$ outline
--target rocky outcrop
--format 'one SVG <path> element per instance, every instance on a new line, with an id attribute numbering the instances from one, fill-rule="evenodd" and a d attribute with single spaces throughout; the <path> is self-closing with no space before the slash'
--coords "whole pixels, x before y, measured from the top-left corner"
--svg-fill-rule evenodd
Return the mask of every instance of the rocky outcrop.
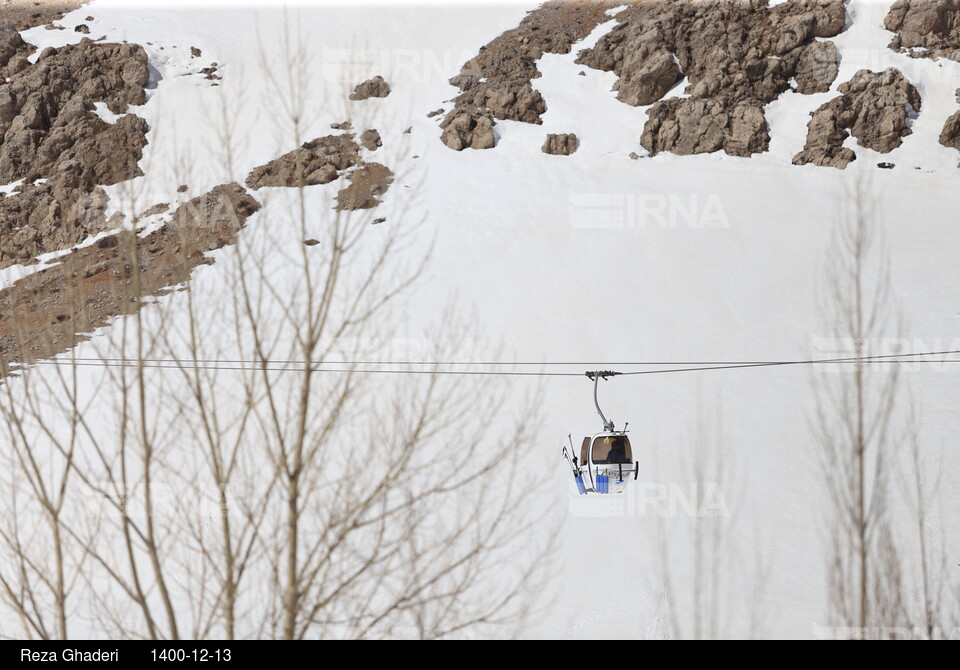
<path id="1" fill-rule="evenodd" d="M 444 119 L 441 123 L 442 132 L 441 139 L 446 146 L 457 151 L 468 148 L 475 149 L 486 149 L 493 148 L 496 144 L 493 116 L 489 113 L 481 110 L 470 111 L 454 108 Z"/>
<path id="2" fill-rule="evenodd" d="M 952 148 L 960 151 L 960 111 L 956 112 L 947 119 L 944 125 L 939 138 L 939 143 L 944 146 Z M 957 94 L 958 101 L 960 101 L 960 89 L 958 89 Z"/>
<path id="3" fill-rule="evenodd" d="M 795 0 L 770 7 L 767 0 L 677 0 L 612 2 L 548 2 L 528 15 L 519 26 L 491 41 L 450 81 L 462 91 L 444 122 L 442 140 L 453 149 L 494 147 L 494 121 L 504 119 L 538 124 L 547 104 L 531 82 L 540 76 L 535 63 L 545 53 L 568 53 L 573 44 L 609 18 L 605 11 L 624 4 L 628 6 L 615 14 L 617 25 L 593 47 L 578 54 L 577 63 L 618 75 L 614 88 L 620 101 L 635 106 L 653 105 L 644 135 L 655 151 L 705 151 L 712 146 L 739 152 L 766 151 L 768 142 L 762 107 L 793 87 L 802 94 L 828 91 L 838 74 L 837 48 L 825 39 L 843 31 L 846 18 L 845 0 Z M 666 94 L 686 77 L 686 94 L 699 102 L 661 102 Z M 695 109 L 710 113 L 712 118 L 690 123 Z M 686 132 L 709 132 L 710 138 L 686 137 Z M 668 137 L 675 130 L 685 136 Z"/>
<path id="4" fill-rule="evenodd" d="M 29 47 L 23 40 L 13 23 L 4 20 L 0 22 L 0 73 L 5 74 L 5 69 L 11 59 L 19 54 L 25 57 L 29 52 Z"/>
<path id="5" fill-rule="evenodd" d="M 373 208 L 380 204 L 380 197 L 388 190 L 394 176 L 390 169 L 378 163 L 364 163 L 360 156 L 360 147 L 351 132 L 336 136 L 327 136 L 307 142 L 299 148 L 253 170 L 246 180 L 247 187 L 257 190 L 266 187 L 293 188 L 327 184 L 345 175 L 349 184 L 338 192 L 336 209 L 343 211 Z M 362 134 L 360 140 L 365 149 L 373 151 L 382 146 L 382 140 L 377 130 L 369 129 Z M 352 126 L 348 121 L 340 126 Z"/>
<path id="6" fill-rule="evenodd" d="M 379 133 L 376 129 L 369 129 L 360 135 L 360 144 L 369 151 L 375 151 L 382 146 L 382 139 Z"/>
<path id="7" fill-rule="evenodd" d="M 44 50 L 35 65 L 13 67 L 14 62 L 28 47 L 7 38 L 3 43 L 16 46 L 17 52 L 6 61 L 8 79 L 0 88 L 0 183 L 25 182 L 9 196 L 0 198 L 0 267 L 29 261 L 39 254 L 64 249 L 99 231 L 99 224 L 88 215 L 91 202 L 104 199 L 99 186 L 116 184 L 142 174 L 138 166 L 146 142 L 147 124 L 142 118 L 127 113 L 111 125 L 95 114 L 95 103 L 104 103 L 115 115 L 125 113 L 130 105 L 143 105 L 149 76 L 146 53 L 136 44 L 98 44 L 87 39 L 75 45 Z"/>
<path id="8" fill-rule="evenodd" d="M 762 107 L 790 89 L 795 78 L 797 91 L 804 94 L 828 91 L 838 72 L 837 50 L 832 42 L 816 40 L 837 35 L 843 29 L 846 15 L 843 0 L 802 0 L 769 7 L 765 0 L 719 0 L 715 2 L 680 1 L 671 3 L 639 2 L 617 14 L 618 25 L 591 49 L 583 51 L 576 62 L 618 75 L 616 87 L 620 101 L 639 106 L 652 104 L 642 142 L 653 154 L 659 151 L 695 153 L 723 150 L 738 156 L 767 150 L 768 140 Z M 659 100 L 685 75 L 689 101 Z"/>
<path id="9" fill-rule="evenodd" d="M 885 18 L 885 27 L 896 34 L 888 47 L 917 58 L 922 57 L 934 59 L 945 58 L 960 62 L 960 0 L 896 0 Z M 938 140 L 942 145 L 960 150 L 960 111 L 947 118 Z M 956 98 L 960 101 L 960 88 Z"/>
<path id="10" fill-rule="evenodd" d="M 457 98 L 457 104 L 451 114 L 467 109 L 474 108 L 484 110 L 486 114 L 498 119 L 509 119 L 534 124 L 541 124 L 540 115 L 547 110 L 545 103 L 540 93 L 532 87 L 529 81 L 512 81 L 502 86 L 495 86 L 490 82 L 470 84 L 463 94 Z"/>
<path id="11" fill-rule="evenodd" d="M 256 190 L 266 187 L 293 187 L 325 184 L 336 180 L 341 172 L 359 163 L 359 145 L 355 142 L 352 134 L 346 133 L 338 136 L 328 136 L 316 139 L 304 144 L 299 148 L 253 170 L 246 180 L 247 186 Z"/>
<path id="12" fill-rule="evenodd" d="M 11 196 L 0 197 L 0 265 L 5 266 L 17 263 L 28 264 L 39 255 L 50 252 L 70 248 L 90 236 L 119 225 L 119 221 L 108 221 L 102 216 L 107 200 L 105 192 L 98 188 L 90 192 L 80 190 L 67 181 L 53 180 L 48 182 L 27 185 Z"/>
<path id="13" fill-rule="evenodd" d="M 885 18 L 885 27 L 896 35 L 889 45 L 891 49 L 907 53 L 915 57 L 944 58 L 960 61 L 960 2 L 956 0 L 896 0 Z"/>
<path id="14" fill-rule="evenodd" d="M 569 155 L 575 152 L 578 147 L 578 141 L 577 134 L 548 134 L 542 148 L 543 153 L 555 155 Z"/>
<path id="15" fill-rule="evenodd" d="M 357 85 L 349 96 L 349 100 L 356 101 L 366 100 L 370 98 L 385 98 L 390 94 L 391 90 L 389 85 L 382 76 L 378 75 Z"/>
<path id="16" fill-rule="evenodd" d="M 132 230 L 100 238 L 97 243 L 74 249 L 61 257 L 51 266 L 29 275 L 0 291 L 0 379 L 16 368 L 41 358 L 50 358 L 71 349 L 119 315 L 133 313 L 149 302 L 144 297 L 160 295 L 188 282 L 195 268 L 211 262 L 206 253 L 235 242 L 238 232 L 261 205 L 236 184 L 226 184 L 183 204 L 152 232 L 142 237 Z"/>
<path id="17" fill-rule="evenodd" d="M 442 140 L 448 147 L 459 151 L 467 148 L 487 149 L 495 146 L 494 119 L 518 121 L 535 124 L 541 123 L 540 117 L 546 109 L 546 103 L 530 81 L 541 76 L 535 62 L 546 53 L 568 54 L 573 44 L 587 36 L 598 24 L 609 18 L 604 12 L 621 3 L 607 0 L 551 0 L 527 15 L 516 28 L 507 31 L 480 49 L 479 54 L 463 65 L 459 74 L 450 79 L 450 83 L 460 89 L 461 93 L 454 101 L 455 108 L 448 113 L 442 124 Z"/>
<path id="18" fill-rule="evenodd" d="M 683 78 L 683 73 L 675 56 L 667 51 L 660 51 L 641 60 L 635 67 L 624 66 L 624 76 L 619 79 L 614 87 L 618 92 L 617 99 L 634 106 L 644 106 L 660 100 L 671 88 Z"/>
<path id="19" fill-rule="evenodd" d="M 836 79 L 839 71 L 839 55 L 836 45 L 829 41 L 817 41 L 809 44 L 802 50 L 794 76 L 797 82 L 797 92 L 805 95 L 828 92 Z"/>
<path id="20" fill-rule="evenodd" d="M 733 156 L 746 156 L 766 150 L 770 140 L 762 107 L 753 101 L 743 100 L 734 103 L 722 98 L 703 99 L 691 98 L 673 98 L 661 102 L 648 110 L 648 119 L 641 138 L 641 145 L 653 155 L 665 151 L 682 155 L 709 153 L 722 150 Z"/>
<path id="21" fill-rule="evenodd" d="M 12 181 L 23 179 L 28 181 L 55 176 L 66 163 L 76 163 L 69 171 L 79 170 L 88 184 L 113 184 L 140 174 L 135 167 L 145 144 L 146 123 L 137 117 L 127 115 L 114 125 L 108 124 L 94 114 L 94 103 L 102 102 L 115 114 L 125 113 L 129 105 L 142 105 L 145 101 L 145 87 L 149 80 L 146 54 L 140 46 L 127 44 L 100 44 L 84 39 L 80 44 L 44 51 L 36 64 L 12 76 L 0 89 L 0 180 Z"/>
<path id="22" fill-rule="evenodd" d="M 807 49 L 818 38 L 835 36 L 844 28 L 845 14 L 844 0 L 803 0 L 768 7 L 765 0 L 719 0 L 711 2 L 682 1 L 672 3 L 639 3 L 617 14 L 618 26 L 599 40 L 595 47 L 582 53 L 577 62 L 599 69 L 617 73 L 621 100 L 648 104 L 662 97 L 663 86 L 642 86 L 657 79 L 639 80 L 636 74 L 654 63 L 667 64 L 667 56 L 675 58 L 679 69 L 689 79 L 688 94 L 697 98 L 722 97 L 734 102 L 747 98 L 769 103 L 790 87 L 790 79 L 795 76 Z M 809 68 L 811 59 L 826 55 L 817 51 L 806 55 L 804 66 Z M 819 70 L 821 76 L 829 76 L 829 70 Z"/>
<path id="23" fill-rule="evenodd" d="M 10 21 L 21 31 L 38 26 L 48 25 L 63 18 L 66 13 L 74 11 L 83 5 L 87 0 L 2 0 L 2 13 L 3 19 Z M 91 17 L 86 21 L 93 21 Z"/>
<path id="24" fill-rule="evenodd" d="M 857 157 L 853 151 L 842 146 L 850 134 L 857 139 L 859 145 L 881 153 L 887 153 L 900 146 L 904 137 L 910 134 L 910 118 L 921 110 L 921 98 L 915 87 L 894 67 L 881 72 L 862 70 L 856 73 L 852 79 L 839 87 L 840 96 L 823 105 L 813 113 L 808 128 L 808 136 L 804 150 L 795 156 L 793 163 L 800 165 L 811 163 L 822 166 L 843 168 Z"/>
<path id="25" fill-rule="evenodd" d="M 394 175 L 390 169 L 378 163 L 368 163 L 350 172 L 348 176 L 349 185 L 338 193 L 336 210 L 349 211 L 373 208 L 380 204 L 380 198 L 389 188 L 393 181 Z"/>

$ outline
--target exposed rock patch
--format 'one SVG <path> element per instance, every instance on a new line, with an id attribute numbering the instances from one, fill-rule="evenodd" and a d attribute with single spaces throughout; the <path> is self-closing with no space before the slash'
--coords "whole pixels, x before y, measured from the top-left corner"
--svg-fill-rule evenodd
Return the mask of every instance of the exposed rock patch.
<path id="1" fill-rule="evenodd" d="M 349 173 L 348 178 L 350 184 L 338 193 L 336 209 L 340 211 L 349 211 L 374 208 L 380 203 L 380 197 L 386 192 L 393 181 L 394 174 L 390 169 L 378 163 L 368 163 Z"/>
<path id="2" fill-rule="evenodd" d="M 896 0 L 885 18 L 885 27 L 896 34 L 888 47 L 915 57 L 944 58 L 960 61 L 960 3 L 956 0 Z"/>
<path id="3" fill-rule="evenodd" d="M 770 141 L 762 106 L 750 100 L 731 101 L 723 98 L 673 98 L 659 103 L 648 111 L 648 119 L 641 137 L 641 145 L 649 151 L 651 156 L 664 151 L 682 155 L 709 153 L 722 150 L 733 156 L 749 156 L 766 150 Z"/>
<path id="4" fill-rule="evenodd" d="M 352 133 L 319 138 L 306 143 L 302 147 L 252 171 L 246 182 L 249 188 L 280 187 L 291 188 L 327 184 L 345 175 L 349 184 L 338 192 L 336 210 L 347 211 L 372 208 L 380 204 L 380 196 L 386 192 L 393 181 L 394 174 L 390 169 L 379 163 L 365 163 L 360 159 L 360 145 L 372 152 L 382 146 L 382 140 L 376 129 L 369 129 L 362 134 L 358 145 Z M 349 121 L 339 126 L 353 127 Z"/>
<path id="5" fill-rule="evenodd" d="M 382 76 L 378 75 L 357 85 L 349 96 L 349 100 L 356 101 L 366 100 L 370 98 L 385 98 L 390 94 L 391 90 L 389 85 Z"/>
<path id="6" fill-rule="evenodd" d="M 661 98 L 677 83 L 683 78 L 683 73 L 677 60 L 672 54 L 666 51 L 659 51 L 623 69 L 625 74 L 615 85 L 619 100 L 634 106 L 643 106 L 651 104 Z M 638 57 L 634 54 L 631 60 Z"/>
<path id="7" fill-rule="evenodd" d="M 811 163 L 822 166 L 843 168 L 857 157 L 853 151 L 842 146 L 849 135 L 853 135 L 860 145 L 881 153 L 887 153 L 900 146 L 903 138 L 911 133 L 909 126 L 911 116 L 920 111 L 921 99 L 915 87 L 894 67 L 880 73 L 861 69 L 852 79 L 839 87 L 840 96 L 826 103 L 813 113 L 808 126 L 808 136 L 804 150 L 795 157 L 793 163 L 800 165 Z"/>
<path id="8" fill-rule="evenodd" d="M 580 52 L 577 62 L 599 70 L 614 72 L 619 77 L 614 87 L 621 102 L 636 106 L 653 105 L 644 135 L 648 151 L 695 152 L 729 150 L 738 155 L 766 150 L 769 144 L 762 107 L 796 85 L 796 91 L 805 94 L 828 91 L 839 71 L 835 45 L 819 40 L 839 34 L 844 28 L 846 16 L 844 0 L 798 0 L 769 7 L 767 0 L 673 0 L 614 0 L 610 2 L 548 2 L 530 14 L 516 27 L 487 44 L 450 82 L 462 91 L 442 124 L 442 141 L 454 150 L 495 146 L 494 121 L 504 119 L 538 124 L 547 104 L 531 82 L 540 75 L 535 62 L 545 53 L 569 53 L 573 45 L 610 17 L 605 12 L 615 6 L 629 5 L 614 16 L 618 24 L 593 47 Z M 665 94 L 686 77 L 691 102 L 662 101 Z M 707 113 L 707 120 L 693 119 L 694 113 Z M 707 132 L 706 139 L 685 134 Z"/>
<path id="9" fill-rule="evenodd" d="M 896 34 L 888 47 L 913 57 L 944 58 L 960 62 L 960 0 L 896 0 L 885 18 L 885 27 Z M 960 111 L 947 118 L 939 138 L 940 144 L 960 151 Z M 957 97 L 960 103 L 960 88 Z"/>
<path id="10" fill-rule="evenodd" d="M 219 63 L 213 63 L 209 66 L 201 69 L 199 73 L 204 76 L 204 78 L 210 81 L 221 81 L 223 77 L 218 74 L 219 70 Z"/>
<path id="11" fill-rule="evenodd" d="M 239 230 L 261 206 L 236 183 L 221 186 L 180 206 L 164 225 L 142 239 L 131 230 L 102 238 L 95 244 L 76 249 L 61 257 L 55 265 L 27 276 L 0 292 L 0 377 L 6 376 L 20 366 L 68 351 L 118 315 L 137 312 L 144 303 L 143 297 L 160 295 L 188 281 L 197 266 L 211 262 L 205 253 L 235 242 Z"/>
<path id="12" fill-rule="evenodd" d="M 86 4 L 86 0 L 0 0 L 0 14 L 4 20 L 12 22 L 20 31 L 50 23 L 63 18 L 65 14 L 73 11 Z M 87 21 L 93 21 L 89 17 Z"/>
<path id="13" fill-rule="evenodd" d="M 362 146 L 369 151 L 375 151 L 382 146 L 382 139 L 379 133 L 376 129 L 369 129 L 362 133 L 359 139 Z"/>
<path id="14" fill-rule="evenodd" d="M 940 144 L 960 151 L 960 110 L 949 117 L 945 123 L 939 138 Z"/>
<path id="15" fill-rule="evenodd" d="M 769 7 L 765 0 L 720 0 L 713 2 L 685 0 L 671 3 L 639 1 L 617 15 L 618 25 L 591 49 L 582 52 L 577 62 L 619 75 L 615 87 L 619 100 L 634 106 L 653 104 L 641 143 L 651 152 L 698 153 L 723 150 L 738 156 L 767 150 L 769 144 L 762 107 L 791 88 L 791 80 L 796 79 L 798 92 L 806 94 L 827 91 L 838 74 L 837 51 L 832 42 L 821 42 L 816 39 L 835 36 L 843 29 L 846 15 L 843 0 L 801 0 Z M 660 100 L 685 75 L 688 81 L 686 101 Z"/>
<path id="16" fill-rule="evenodd" d="M 466 148 L 487 149 L 495 146 L 496 140 L 493 130 L 494 119 L 506 119 L 538 124 L 546 106 L 541 94 L 532 87 L 531 80 L 540 77 L 535 61 L 547 53 L 568 54 L 573 44 L 587 36 L 597 25 L 608 18 L 604 12 L 622 2 L 579 0 L 572 1 L 552 0 L 527 15 L 516 28 L 504 33 L 482 48 L 477 56 L 466 63 L 450 83 L 463 91 L 454 101 L 455 106 L 442 121 L 442 141 L 449 147 L 458 151 Z"/>
<path id="17" fill-rule="evenodd" d="M 468 111 L 455 109 L 449 113 L 441 123 L 442 132 L 441 139 L 445 145 L 457 151 L 468 148 L 475 149 L 486 149 L 493 148 L 496 144 L 496 138 L 493 119 L 490 114 L 481 110 Z"/>
<path id="18" fill-rule="evenodd" d="M 542 148 L 543 153 L 555 155 L 569 155 L 575 152 L 578 146 L 578 137 L 574 134 L 548 134 Z"/>
<path id="19" fill-rule="evenodd" d="M 247 186 L 256 190 L 266 187 L 293 187 L 325 184 L 333 181 L 339 177 L 340 172 L 356 165 L 359 161 L 359 145 L 355 142 L 352 134 L 343 134 L 338 136 L 327 136 L 313 140 L 271 162 L 252 171 L 246 181 Z"/>
<path id="20" fill-rule="evenodd" d="M 941 132 L 939 139 L 940 144 L 960 151 L 960 110 L 949 117 L 946 121 Z M 958 99 L 960 99 L 960 89 L 958 89 L 957 94 Z"/>
<path id="21" fill-rule="evenodd" d="M 104 141 L 100 136 L 119 126 L 118 134 L 127 135 L 136 124 L 132 119 L 124 126 L 107 124 L 93 113 L 95 102 L 102 102 L 115 114 L 125 113 L 129 105 L 142 105 L 145 101 L 145 87 L 149 80 L 146 53 L 136 44 L 97 44 L 86 38 L 78 44 L 56 49 L 48 48 L 41 54 L 37 63 L 11 77 L 9 82 L 0 87 L 0 180 L 33 179 L 50 176 L 65 162 L 81 158 L 90 165 L 97 183 L 110 184 L 129 177 L 125 161 L 119 172 L 110 157 L 103 158 L 94 145 L 76 147 L 78 141 L 96 138 L 96 143 Z"/>
<path id="22" fill-rule="evenodd" d="M 25 43 L 14 24 L 3 19 L 0 23 L 0 74 L 4 79 L 30 65 L 26 58 L 35 48 Z M 17 58 L 16 67 L 8 69 L 11 59 Z"/>
<path id="23" fill-rule="evenodd" d="M 83 39 L 79 44 L 45 49 L 32 66 L 26 57 L 36 49 L 22 41 L 11 24 L 0 24 L 0 184 L 22 182 L 5 196 L 0 193 L 0 268 L 15 263 L 33 263 L 39 254 L 73 248 L 47 267 L 0 291 L 0 377 L 9 374 L 11 368 L 67 351 L 117 315 L 136 311 L 146 296 L 158 295 L 188 280 L 194 267 L 209 262 L 204 253 L 235 242 L 238 228 L 260 205 L 235 184 L 222 186 L 179 207 L 169 220 L 147 236 L 131 230 L 109 235 L 81 248 L 74 246 L 97 233 L 118 229 L 125 220 L 121 213 L 106 217 L 107 196 L 101 186 L 116 184 L 142 174 L 138 166 L 148 129 L 144 120 L 127 112 L 131 105 L 144 105 L 149 74 L 146 52 L 135 44 L 106 44 Z M 163 202 L 141 212 L 132 225 L 146 217 L 164 216 L 170 206 Z M 115 123 L 107 123 L 96 112 L 100 104 L 119 117 Z"/>
<path id="24" fill-rule="evenodd" d="M 809 44 L 802 50 L 796 69 L 795 76 L 797 83 L 797 92 L 805 95 L 828 92 L 839 71 L 839 55 L 836 45 L 829 41 L 817 41 Z"/>
<path id="25" fill-rule="evenodd" d="M 16 194 L 0 198 L 0 268 L 15 264 L 31 264 L 38 255 L 68 248 L 81 242 L 89 236 L 119 226 L 121 222 L 117 220 L 106 220 L 101 214 L 107 203 L 106 195 L 99 187 L 88 193 L 59 180 L 24 187 Z"/>
<path id="26" fill-rule="evenodd" d="M 146 52 L 136 44 L 97 44 L 86 38 L 76 45 L 44 50 L 37 63 L 13 73 L 11 65 L 24 47 L 7 62 L 9 81 L 0 86 L 0 183 L 25 182 L 14 194 L 0 199 L 0 267 L 29 261 L 37 255 L 65 248 L 98 231 L 97 224 L 84 211 L 103 194 L 96 187 L 115 184 L 141 175 L 138 165 L 146 142 L 147 122 L 129 113 L 110 125 L 94 114 L 94 103 L 104 103 L 115 115 L 125 113 L 129 106 L 145 103 L 145 86 L 149 80 Z"/>

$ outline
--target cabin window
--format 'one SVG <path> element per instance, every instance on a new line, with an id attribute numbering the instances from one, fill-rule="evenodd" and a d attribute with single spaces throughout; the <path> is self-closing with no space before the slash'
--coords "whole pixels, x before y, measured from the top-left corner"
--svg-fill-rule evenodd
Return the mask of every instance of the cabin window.
<path id="1" fill-rule="evenodd" d="M 595 440 L 593 446 L 592 461 L 597 464 L 632 464 L 633 460 L 631 447 L 628 437 L 621 435 L 600 437 Z"/>

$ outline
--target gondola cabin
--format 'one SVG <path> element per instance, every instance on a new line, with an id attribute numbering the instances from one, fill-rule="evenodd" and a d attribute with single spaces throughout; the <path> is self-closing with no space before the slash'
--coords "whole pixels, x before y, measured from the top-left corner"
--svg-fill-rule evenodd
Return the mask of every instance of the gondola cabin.
<path id="1" fill-rule="evenodd" d="M 583 438 L 580 454 L 580 465 L 587 492 L 606 494 L 618 494 L 624 491 L 628 479 L 637 477 L 639 463 L 634 461 L 629 437 L 623 432 L 603 432 Z"/>
<path id="2" fill-rule="evenodd" d="M 603 424 L 604 431 L 584 438 L 578 458 L 575 454 L 571 435 L 568 436 L 570 450 L 565 444 L 561 451 L 562 457 L 568 464 L 580 495 L 591 493 L 604 494 L 618 494 L 624 491 L 630 475 L 637 479 L 639 471 L 639 461 L 634 461 L 630 441 L 626 434 L 626 424 L 623 430 L 617 431 L 613 422 L 607 419 L 599 406 L 598 393 L 599 381 L 621 374 L 613 371 L 586 372 L 587 377 L 594 382 L 594 404 Z"/>

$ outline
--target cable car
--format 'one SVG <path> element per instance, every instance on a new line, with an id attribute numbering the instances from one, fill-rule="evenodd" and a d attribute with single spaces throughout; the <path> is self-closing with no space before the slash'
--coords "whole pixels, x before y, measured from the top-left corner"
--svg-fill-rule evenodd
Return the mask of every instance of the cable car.
<path id="1" fill-rule="evenodd" d="M 623 431 L 616 431 L 613 421 L 608 421 L 600 408 L 598 400 L 598 388 L 599 380 L 614 376 L 620 373 L 608 371 L 586 372 L 587 377 L 594 381 L 594 400 L 597 411 L 603 421 L 603 431 L 583 438 L 579 458 L 575 455 L 571 456 L 573 449 L 572 437 L 568 436 L 570 443 L 570 452 L 565 445 L 562 450 L 562 456 L 569 464 L 580 495 L 594 494 L 622 494 L 632 473 L 634 481 L 638 478 L 639 462 L 633 460 L 632 449 L 625 424 Z"/>

